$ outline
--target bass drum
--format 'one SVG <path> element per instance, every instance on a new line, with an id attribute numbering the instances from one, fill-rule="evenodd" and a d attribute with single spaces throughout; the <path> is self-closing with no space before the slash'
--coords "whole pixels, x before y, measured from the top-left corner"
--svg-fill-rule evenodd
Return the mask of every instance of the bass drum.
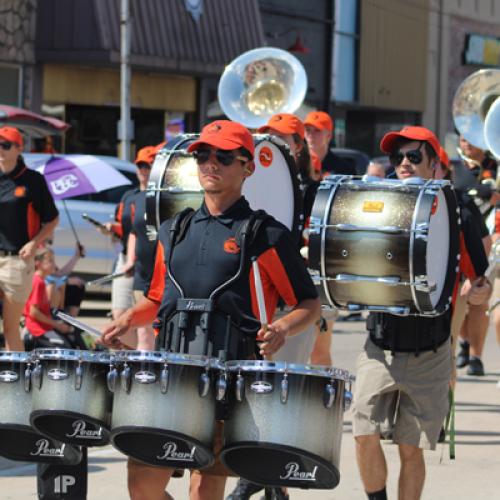
<path id="1" fill-rule="evenodd" d="M 303 227 L 302 201 L 295 163 L 285 142 L 275 136 L 267 135 L 254 135 L 255 149 L 255 173 L 244 182 L 243 193 L 253 210 L 262 209 L 286 226 L 298 241 Z M 187 147 L 200 136 L 196 134 L 184 134 L 176 138 L 157 154 L 152 169 L 146 195 L 146 216 L 149 229 L 158 231 L 160 224 L 188 206 L 197 210 L 203 200 L 203 191 L 199 183 L 196 163 L 191 154 L 187 153 Z"/>
<path id="2" fill-rule="evenodd" d="M 459 212 L 453 190 L 448 181 L 423 180 L 417 177 L 405 181 L 353 179 L 347 176 L 331 176 L 321 183 L 314 203 L 309 231 L 309 264 L 313 272 L 313 278 L 322 288 L 327 303 L 340 309 L 355 311 L 364 309 L 402 315 L 414 314 L 432 316 L 441 314 L 450 307 L 459 258 Z"/>

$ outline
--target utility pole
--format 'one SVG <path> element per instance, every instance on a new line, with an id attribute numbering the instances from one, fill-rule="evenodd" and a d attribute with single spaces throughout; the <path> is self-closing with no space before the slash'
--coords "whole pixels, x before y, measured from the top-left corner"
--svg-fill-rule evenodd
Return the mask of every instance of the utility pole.
<path id="1" fill-rule="evenodd" d="M 120 154 L 120 158 L 127 161 L 130 161 L 130 147 L 132 136 L 132 128 L 130 106 L 130 84 L 131 80 L 130 61 L 130 9 L 129 0 L 121 0 L 121 15 L 120 19 L 121 37 L 121 60 L 120 89 L 120 119 L 118 131 L 118 137 L 121 142 Z"/>

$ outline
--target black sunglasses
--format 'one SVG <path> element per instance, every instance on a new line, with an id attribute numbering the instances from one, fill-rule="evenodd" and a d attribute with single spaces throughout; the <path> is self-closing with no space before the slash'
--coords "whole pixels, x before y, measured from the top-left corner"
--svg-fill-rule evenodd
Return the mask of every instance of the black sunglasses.
<path id="1" fill-rule="evenodd" d="M 418 149 L 410 150 L 405 152 L 399 151 L 395 153 L 390 155 L 390 162 L 393 167 L 399 166 L 403 161 L 405 157 L 414 165 L 419 165 L 423 160 L 423 155 L 420 150 L 422 146 L 421 144 Z"/>
<path id="2" fill-rule="evenodd" d="M 216 161 L 224 166 L 230 166 L 235 160 L 239 160 L 243 162 L 249 161 L 248 157 L 240 156 L 236 155 L 232 150 L 228 150 L 217 149 L 215 152 Z M 200 165 L 205 163 L 209 160 L 213 150 L 207 149 L 198 149 L 193 152 L 193 156 L 195 159 L 197 164 Z"/>
<path id="3" fill-rule="evenodd" d="M 13 143 L 9 142 L 0 142 L 0 147 L 5 150 L 7 151 L 11 149 L 13 145 Z"/>

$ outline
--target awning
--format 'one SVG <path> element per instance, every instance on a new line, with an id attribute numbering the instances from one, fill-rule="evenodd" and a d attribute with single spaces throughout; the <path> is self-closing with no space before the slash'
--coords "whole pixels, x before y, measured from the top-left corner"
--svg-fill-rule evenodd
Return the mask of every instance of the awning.
<path id="1" fill-rule="evenodd" d="M 243 52 L 266 44 L 257 0 L 204 0 L 203 13 L 197 23 L 186 10 L 184 0 L 143 0 L 132 2 L 131 65 L 140 68 L 186 74 L 219 75 L 227 63 Z M 118 64 L 120 57 L 120 0 L 44 0 L 43 5 L 37 12 L 37 62 L 89 63 L 94 64 Z"/>

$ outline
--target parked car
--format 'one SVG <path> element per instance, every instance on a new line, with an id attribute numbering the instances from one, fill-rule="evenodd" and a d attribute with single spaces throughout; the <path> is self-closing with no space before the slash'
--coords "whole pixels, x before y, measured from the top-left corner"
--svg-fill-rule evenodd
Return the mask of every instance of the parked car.
<path id="1" fill-rule="evenodd" d="M 68 213 L 81 243 L 85 246 L 86 254 L 85 258 L 79 260 L 74 271 L 85 280 L 90 280 L 112 272 L 114 261 L 120 249 L 120 244 L 97 231 L 95 227 L 81 217 L 85 213 L 104 224 L 113 220 L 116 207 L 124 192 L 137 185 L 136 170 L 134 163 L 121 160 L 115 157 L 103 156 L 96 156 L 101 160 L 111 165 L 118 170 L 131 181 L 132 185 L 126 185 L 96 193 L 69 198 L 63 201 L 56 201 L 56 205 L 59 211 L 60 221 L 55 231 L 53 245 L 57 263 L 63 264 L 74 254 L 76 242 L 68 218 Z M 45 159 L 49 159 L 51 155 L 38 153 L 25 153 L 23 156 L 27 166 L 33 168 L 40 165 Z"/>

